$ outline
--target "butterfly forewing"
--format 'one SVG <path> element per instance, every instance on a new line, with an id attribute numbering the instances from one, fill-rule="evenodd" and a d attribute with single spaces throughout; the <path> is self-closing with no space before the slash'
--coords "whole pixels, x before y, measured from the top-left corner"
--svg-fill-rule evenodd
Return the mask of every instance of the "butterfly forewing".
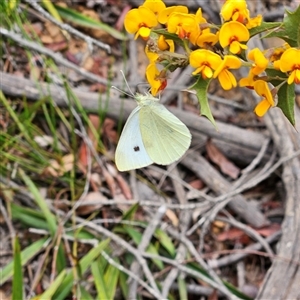
<path id="1" fill-rule="evenodd" d="M 143 143 L 140 128 L 140 118 L 139 113 L 140 107 L 136 107 L 130 115 L 125 125 L 118 143 L 115 156 L 115 160 L 117 168 L 121 171 L 125 171 L 133 169 L 140 168 L 147 166 L 153 163 L 152 159 L 148 155 Z"/>
<path id="2" fill-rule="evenodd" d="M 153 101 L 150 105 L 144 106 L 139 110 L 140 120 L 140 130 L 143 142 L 147 152 L 152 161 L 158 164 L 165 165 L 172 163 L 182 157 L 189 147 L 191 142 L 191 135 L 187 127 L 175 116 L 161 104 Z"/>

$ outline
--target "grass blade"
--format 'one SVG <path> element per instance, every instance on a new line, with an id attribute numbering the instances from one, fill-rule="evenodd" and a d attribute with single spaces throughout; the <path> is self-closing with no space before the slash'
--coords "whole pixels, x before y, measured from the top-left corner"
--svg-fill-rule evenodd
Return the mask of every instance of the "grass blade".
<path id="1" fill-rule="evenodd" d="M 23 277 L 22 266 L 21 251 L 18 237 L 15 237 L 14 242 L 14 250 L 13 267 L 13 271 L 12 292 L 12 299 L 14 300 L 23 299 Z"/>

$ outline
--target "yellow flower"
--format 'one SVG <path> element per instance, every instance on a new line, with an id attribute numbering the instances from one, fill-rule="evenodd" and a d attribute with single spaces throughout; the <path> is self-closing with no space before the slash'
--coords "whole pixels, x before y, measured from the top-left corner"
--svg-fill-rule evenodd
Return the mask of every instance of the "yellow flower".
<path id="1" fill-rule="evenodd" d="M 241 87 L 246 87 L 250 89 L 254 89 L 254 77 L 255 77 L 257 76 L 250 71 L 252 70 L 250 70 L 248 75 L 249 76 L 241 79 L 240 78 L 239 85 Z"/>
<path id="2" fill-rule="evenodd" d="M 195 75 L 199 73 L 201 73 L 203 79 L 211 78 L 213 75 L 213 70 L 215 70 L 218 68 L 222 61 L 221 57 L 213 52 L 209 50 L 203 49 L 199 49 L 194 51 L 190 54 L 190 65 L 195 68 L 198 68 L 191 74 Z"/>
<path id="3" fill-rule="evenodd" d="M 159 13 L 158 18 L 159 23 L 164 24 L 166 24 L 167 23 L 169 18 L 172 13 L 176 12 L 183 13 L 187 14 L 188 12 L 188 8 L 185 6 L 171 6 L 166 8 Z"/>
<path id="4" fill-rule="evenodd" d="M 269 108 L 274 106 L 275 104 L 273 98 L 273 97 L 267 83 L 265 81 L 261 80 L 258 80 L 254 82 L 254 88 L 257 94 L 264 98 L 260 101 L 255 108 L 255 110 L 254 110 L 257 115 L 261 117 L 262 116 L 267 112 Z"/>
<path id="5" fill-rule="evenodd" d="M 250 29 L 261 25 L 262 19 L 262 15 L 257 15 L 257 16 L 248 20 L 246 24 L 245 24 L 248 29 Z"/>
<path id="6" fill-rule="evenodd" d="M 282 55 L 279 61 L 280 70 L 285 73 L 290 72 L 287 83 L 292 85 L 293 81 L 296 84 L 300 84 L 300 49 L 292 48 L 288 48 Z"/>
<path id="7" fill-rule="evenodd" d="M 146 0 L 143 4 L 143 5 L 141 6 L 146 7 L 152 11 L 157 17 L 158 15 L 158 14 L 166 8 L 165 3 L 161 0 Z"/>
<path id="8" fill-rule="evenodd" d="M 271 63 L 274 63 L 274 67 L 279 70 L 280 69 L 280 65 L 275 66 L 275 63 L 278 64 L 280 59 L 282 55 L 286 50 L 290 48 L 289 44 L 285 43 L 283 45 L 279 47 L 273 48 L 266 50 L 266 53 L 265 53 Z"/>
<path id="9" fill-rule="evenodd" d="M 149 8 L 142 6 L 138 7 L 140 8 L 130 10 L 126 15 L 124 22 L 124 24 L 126 31 L 133 34 L 135 33 L 135 38 L 136 40 L 139 35 L 143 38 L 146 39 L 150 36 L 151 28 L 156 26 L 158 23 L 156 16 L 153 11 L 152 12 Z"/>
<path id="10" fill-rule="evenodd" d="M 218 76 L 218 79 L 221 85 L 224 90 L 228 90 L 232 88 L 237 86 L 237 84 L 236 80 L 234 76 L 228 69 L 236 69 L 240 68 L 242 63 L 241 62 L 237 57 L 230 55 L 226 55 L 221 63 L 214 73 L 213 78 L 217 78 Z"/>
<path id="11" fill-rule="evenodd" d="M 224 23 L 221 28 L 220 30 L 219 37 L 220 45 L 224 48 L 228 46 L 231 53 L 235 54 L 239 54 L 242 50 L 243 49 L 247 49 L 246 45 L 239 43 L 241 42 L 245 42 L 249 40 L 250 36 L 248 29 L 242 24 L 240 22 L 234 21 L 229 21 L 231 22 Z"/>
<path id="12" fill-rule="evenodd" d="M 254 61 L 254 63 L 251 69 L 251 71 L 254 75 L 258 75 L 263 72 L 266 68 L 268 64 L 268 60 L 266 59 L 264 55 L 259 48 L 253 48 L 248 54 L 248 58 L 253 61 Z"/>
<path id="13" fill-rule="evenodd" d="M 221 10 L 220 14 L 224 20 L 225 21 L 234 20 L 232 21 L 237 21 L 243 23 L 247 20 L 249 19 L 249 12 L 247 8 L 247 4 L 245 0 L 227 0 L 224 4 Z"/>
<path id="14" fill-rule="evenodd" d="M 145 53 L 148 58 L 150 62 L 150 63 L 157 62 L 155 61 L 159 58 L 159 54 L 156 52 L 154 52 L 150 50 L 148 45 L 146 45 L 145 49 Z"/>
<path id="15" fill-rule="evenodd" d="M 195 15 L 190 14 L 190 15 L 195 17 L 196 23 L 198 24 L 198 28 L 194 29 L 196 30 L 191 30 L 189 37 L 190 42 L 194 45 L 196 45 L 198 40 L 202 33 L 202 31 L 200 25 L 203 24 L 207 23 L 207 20 L 202 16 L 202 12 L 201 8 L 199 8 L 196 13 Z"/>
<path id="16" fill-rule="evenodd" d="M 207 23 L 207 20 L 203 17 L 202 13 L 202 9 L 200 7 L 195 14 L 196 20 L 199 24 Z"/>
<path id="17" fill-rule="evenodd" d="M 175 48 L 174 41 L 170 39 L 166 39 L 163 35 L 160 35 L 158 39 L 157 43 L 159 50 L 164 51 L 169 50 L 167 51 L 174 52 Z"/>
<path id="18" fill-rule="evenodd" d="M 150 63 L 147 68 L 146 71 L 146 77 L 151 87 L 151 94 L 154 96 L 160 91 L 164 89 L 167 85 L 167 81 L 166 74 L 165 70 L 159 71 L 156 66 L 155 63 Z"/>
<path id="19" fill-rule="evenodd" d="M 219 40 L 219 32 L 215 33 L 217 34 L 211 33 L 209 28 L 203 30 L 202 31 L 198 37 L 196 41 L 196 43 L 199 47 L 203 48 L 207 48 L 212 46 L 216 44 Z"/>
<path id="20" fill-rule="evenodd" d="M 189 39 L 191 34 L 194 36 L 198 36 L 200 33 L 200 29 L 196 19 L 196 16 L 191 14 L 179 13 L 175 12 L 170 15 L 167 25 L 167 28 L 168 32 L 172 33 L 176 33 L 181 39 Z"/>

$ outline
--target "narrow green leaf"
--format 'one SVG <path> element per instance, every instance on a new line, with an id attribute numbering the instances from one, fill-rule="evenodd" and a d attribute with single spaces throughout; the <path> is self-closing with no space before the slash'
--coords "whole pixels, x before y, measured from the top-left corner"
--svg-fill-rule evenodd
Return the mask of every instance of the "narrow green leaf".
<path id="1" fill-rule="evenodd" d="M 48 224 L 45 220 L 45 218 L 41 211 L 39 211 L 21 206 L 18 205 L 14 203 L 11 203 L 12 211 L 12 216 L 13 220 L 18 220 L 27 225 L 34 228 L 49 230 L 49 228 Z M 76 238 L 79 239 L 93 239 L 96 237 L 90 233 L 83 228 L 79 231 L 80 232 L 76 231 Z M 74 237 L 75 235 L 74 231 L 72 230 L 68 230 L 66 234 L 71 236 Z"/>
<path id="2" fill-rule="evenodd" d="M 91 270 L 94 280 L 95 285 L 97 292 L 97 299 L 109 299 L 109 297 L 107 291 L 110 287 L 110 286 L 105 284 L 104 277 L 104 271 L 100 266 L 98 261 L 94 261 L 91 266 Z"/>
<path id="3" fill-rule="evenodd" d="M 107 291 L 108 297 L 107 299 L 111 299 L 111 300 L 115 299 L 115 295 L 120 271 L 115 267 L 111 265 L 109 265 L 105 272 L 104 279 L 107 287 Z M 115 262 L 119 264 L 119 263 L 118 259 L 114 258 Z"/>
<path id="4" fill-rule="evenodd" d="M 294 83 L 290 85 L 286 83 L 279 89 L 278 94 L 278 103 L 277 105 L 282 111 L 286 117 L 293 126 L 295 126 L 294 105 L 295 107 L 295 87 Z"/>
<path id="5" fill-rule="evenodd" d="M 92 263 L 101 253 L 108 245 L 110 241 L 111 240 L 107 239 L 103 241 L 102 241 L 94 248 L 89 251 L 79 262 L 79 266 L 78 266 L 81 271 L 81 274 L 83 274 L 88 270 Z M 74 277 L 72 272 L 69 272 L 64 279 L 61 285 L 56 292 L 53 297 L 53 299 L 58 300 L 62 300 L 66 299 L 69 294 L 71 290 L 73 285 Z"/>
<path id="6" fill-rule="evenodd" d="M 124 228 L 129 236 L 130 236 L 136 245 L 139 245 L 142 239 L 142 235 L 141 233 L 130 226 L 126 225 L 124 225 Z M 159 254 L 156 248 L 155 248 L 153 244 L 149 244 L 146 250 L 146 252 L 151 254 L 158 255 L 160 255 Z M 164 268 L 164 265 L 161 260 L 156 259 L 152 259 L 153 263 L 161 270 Z"/>
<path id="7" fill-rule="evenodd" d="M 9 114 L 13 120 L 17 125 L 20 131 L 24 136 L 24 138 L 29 142 L 27 143 L 31 144 L 31 138 L 27 130 L 27 129 L 21 121 L 20 121 L 18 116 L 12 108 L 10 104 L 7 100 L 1 90 L 0 93 L 0 103 L 2 103 Z"/>
<path id="8" fill-rule="evenodd" d="M 66 269 L 63 269 L 51 284 L 46 290 L 40 297 L 40 299 L 47 300 L 51 300 L 54 294 L 57 290 L 59 286 L 60 286 L 66 275 Z"/>
<path id="9" fill-rule="evenodd" d="M 166 232 L 160 229 L 156 229 L 154 236 L 158 239 L 161 244 L 168 252 L 172 257 L 175 256 L 176 250 L 176 249 L 173 243 L 171 238 L 168 236 Z"/>
<path id="10" fill-rule="evenodd" d="M 207 92 L 209 84 L 211 80 L 204 80 L 200 75 L 199 77 L 195 84 L 190 87 L 189 89 L 195 91 L 200 105 L 200 109 L 201 115 L 203 115 L 207 117 L 217 130 L 216 124 L 209 105 L 207 96 L 208 92 Z"/>
<path id="11" fill-rule="evenodd" d="M 62 22 L 62 20 L 60 16 L 52 2 L 53 1 L 43 0 L 42 1 L 43 5 L 47 8 L 48 12 L 57 20 L 60 22 Z"/>
<path id="12" fill-rule="evenodd" d="M 240 291 L 235 286 L 228 282 L 224 280 L 223 281 L 224 285 L 234 294 L 241 299 L 248 300 L 254 300 Z M 197 263 L 191 262 L 193 263 L 187 263 L 189 264 L 185 265 L 193 270 L 198 272 L 202 274 L 208 278 L 208 279 L 212 280 L 212 279 L 209 275 L 206 270 L 205 270 Z"/>
<path id="13" fill-rule="evenodd" d="M 21 251 L 19 242 L 18 237 L 15 237 L 14 242 L 14 252 L 13 265 L 14 274 L 13 272 L 12 291 L 12 299 L 15 300 L 23 299 L 23 279 L 22 264 Z"/>
<path id="14" fill-rule="evenodd" d="M 179 275 L 177 279 L 178 285 L 179 295 L 179 299 L 188 299 L 188 296 L 186 283 L 183 277 L 182 273 L 179 273 Z"/>
<path id="15" fill-rule="evenodd" d="M 30 178 L 30 177 L 26 175 L 24 171 L 21 169 L 19 169 L 19 173 L 21 177 L 27 186 L 29 190 L 32 194 L 34 199 L 44 215 L 46 219 L 49 226 L 49 229 L 52 235 L 54 236 L 57 230 L 56 218 L 55 217 L 51 212 L 47 205 L 47 204 L 45 200 L 40 193 L 36 186 Z"/>
<path id="16" fill-rule="evenodd" d="M 133 205 L 123 214 L 122 220 L 133 220 L 134 216 L 136 212 L 139 207 L 139 204 L 138 203 Z"/>
<path id="17" fill-rule="evenodd" d="M 23 268 L 34 256 L 35 256 L 43 250 L 46 245 L 48 240 L 47 238 L 43 238 L 33 243 L 22 251 L 21 252 L 21 264 Z M 14 270 L 14 265 L 13 261 L 10 261 L 5 267 L 1 268 L 0 269 L 0 275 L 1 273 L 0 280 L 0 286 L 2 285 L 9 279 L 13 276 Z"/>
<path id="18" fill-rule="evenodd" d="M 128 283 L 127 279 L 128 281 L 128 275 L 126 273 L 120 272 L 119 279 L 119 281 L 121 289 L 123 296 L 124 299 L 128 299 L 128 294 L 129 288 Z"/>
<path id="19" fill-rule="evenodd" d="M 250 29 L 249 32 L 251 37 L 255 36 L 254 35 L 267 32 L 267 31 L 272 29 L 279 28 L 282 24 L 282 22 L 262 22 L 261 25 Z"/>
<path id="20" fill-rule="evenodd" d="M 88 293 L 90 292 L 87 292 L 85 288 L 81 285 L 80 286 L 81 299 L 84 300 L 82 299 L 87 300 L 94 300 L 94 298 Z"/>
<path id="21" fill-rule="evenodd" d="M 57 5 L 55 5 L 55 7 L 63 19 L 73 22 L 75 24 L 86 27 L 91 28 L 100 29 L 106 32 L 115 38 L 121 40 L 127 40 L 127 37 L 123 34 L 115 29 L 103 23 L 99 22 L 76 11 L 69 8 L 67 8 Z"/>
<path id="22" fill-rule="evenodd" d="M 47 205 L 46 201 L 45 200 L 40 193 L 36 186 L 30 178 L 30 177 L 26 175 L 24 171 L 20 168 L 19 169 L 19 173 L 21 177 L 25 183 L 32 194 L 34 199 L 44 215 L 49 227 L 48 229 L 50 232 L 52 237 L 55 237 L 57 230 L 58 227 L 56 223 L 56 218 L 51 212 Z M 58 271 L 62 271 L 65 267 L 66 266 L 66 262 L 65 258 L 64 251 L 61 245 L 59 245 L 58 253 L 57 258 L 57 265 Z"/>

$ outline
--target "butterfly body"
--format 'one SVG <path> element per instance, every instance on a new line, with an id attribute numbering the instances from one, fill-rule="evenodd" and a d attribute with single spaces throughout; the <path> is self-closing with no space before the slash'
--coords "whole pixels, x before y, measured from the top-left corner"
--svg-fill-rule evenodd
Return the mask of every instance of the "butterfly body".
<path id="1" fill-rule="evenodd" d="M 191 141 L 191 135 L 187 127 L 175 116 L 160 103 L 158 99 L 147 93 L 145 95 L 137 94 L 134 97 L 138 105 L 131 113 L 124 127 L 116 151 L 116 166 L 121 171 L 125 171 L 144 167 L 154 163 L 162 165 L 167 165 L 179 159 L 186 152 L 190 145 Z"/>

